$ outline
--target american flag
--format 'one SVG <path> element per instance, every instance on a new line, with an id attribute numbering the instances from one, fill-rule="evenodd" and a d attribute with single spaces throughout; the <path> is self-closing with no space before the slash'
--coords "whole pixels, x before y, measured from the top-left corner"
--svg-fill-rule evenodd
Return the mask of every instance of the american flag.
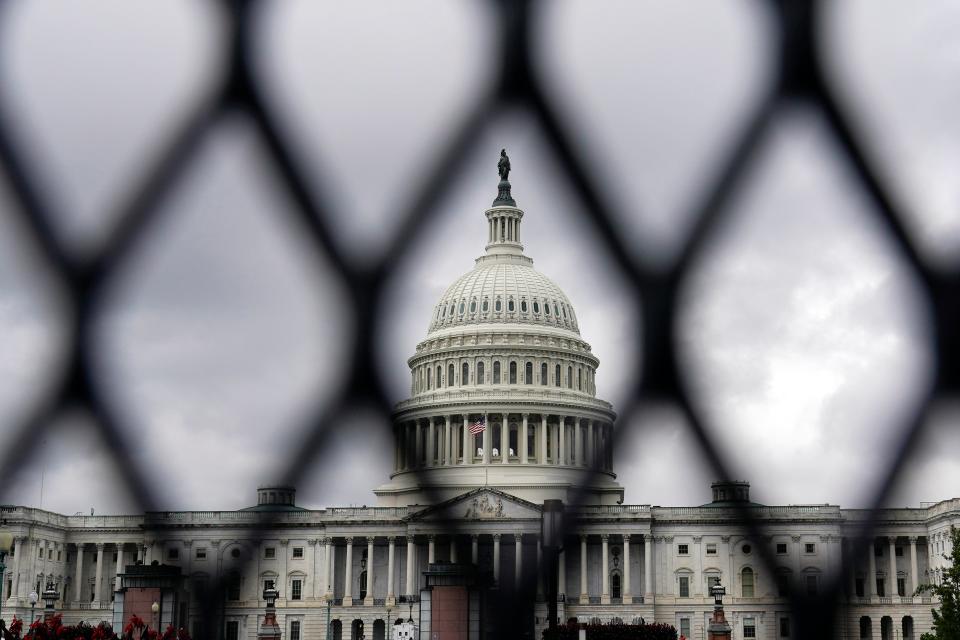
<path id="1" fill-rule="evenodd" d="M 472 423 L 469 427 L 469 432 L 474 435 L 481 433 L 485 430 L 485 418 L 481 417 L 480 419 Z"/>

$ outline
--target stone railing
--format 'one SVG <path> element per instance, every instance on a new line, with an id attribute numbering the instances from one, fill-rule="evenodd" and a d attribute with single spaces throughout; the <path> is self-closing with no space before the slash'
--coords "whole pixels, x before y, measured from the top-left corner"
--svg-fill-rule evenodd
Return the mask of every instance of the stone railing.
<path id="1" fill-rule="evenodd" d="M 841 518 L 841 511 L 838 506 L 828 505 L 787 505 L 785 506 L 757 506 L 744 508 L 750 517 L 760 519 L 775 519 L 836 520 Z M 736 521 L 742 517 L 742 510 L 726 507 L 697 506 L 699 507 L 653 507 L 653 513 L 657 519 L 663 520 L 692 518 L 731 521 Z"/>
<path id="2" fill-rule="evenodd" d="M 652 512 L 650 505 L 580 505 L 571 508 L 569 512 L 584 515 L 629 515 L 633 514 L 640 515 L 648 515 Z"/>
<path id="3" fill-rule="evenodd" d="M 396 404 L 394 413 L 400 413 L 406 410 L 443 404 L 457 403 L 464 404 L 488 404 L 492 402 L 507 404 L 514 402 L 568 403 L 579 408 L 593 409 L 605 413 L 613 412 L 612 405 L 608 402 L 596 398 L 585 392 L 549 387 L 517 384 L 519 385 L 491 385 L 487 388 L 474 388 L 454 387 L 425 392 Z"/>

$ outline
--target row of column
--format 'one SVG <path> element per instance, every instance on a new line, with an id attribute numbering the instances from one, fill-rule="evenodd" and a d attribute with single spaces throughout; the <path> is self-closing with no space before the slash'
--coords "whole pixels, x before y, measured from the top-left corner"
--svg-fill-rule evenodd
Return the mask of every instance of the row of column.
<path id="1" fill-rule="evenodd" d="M 877 571 L 875 551 L 876 540 L 871 544 L 867 545 L 867 552 L 868 558 L 867 589 L 865 593 L 872 597 L 878 597 L 877 580 Z M 897 536 L 890 536 L 886 538 L 889 546 L 888 558 L 889 564 L 889 576 L 887 596 L 892 596 L 896 594 L 897 583 L 896 546 Z M 908 538 L 910 549 L 910 569 L 909 584 L 904 595 L 913 595 L 919 583 L 918 578 L 917 537 L 912 536 Z M 850 594 L 856 594 L 856 571 L 852 571 L 851 576 L 852 582 Z"/>
<path id="2" fill-rule="evenodd" d="M 26 598 L 30 591 L 38 588 L 34 581 L 41 575 L 39 589 L 43 590 L 46 586 L 45 581 L 51 574 L 45 563 L 53 562 L 46 551 L 50 549 L 64 551 L 66 546 L 53 541 L 32 539 L 29 546 L 27 537 L 15 537 L 14 542 L 14 564 L 11 576 L 11 586 L 8 598 Z M 76 551 L 75 577 L 68 595 L 64 584 L 55 584 L 61 592 L 63 601 L 83 602 L 83 576 L 85 543 L 75 543 Z M 97 556 L 94 588 L 94 604 L 99 604 L 98 599 L 102 594 L 104 575 L 104 559 L 105 543 L 95 543 Z M 123 543 L 116 543 L 117 554 L 116 567 L 113 590 L 120 588 L 120 576 L 123 571 Z M 29 562 L 29 567 L 25 567 L 23 562 L 25 555 Z M 63 573 L 66 573 L 66 563 L 64 562 Z M 68 600 L 69 595 L 74 596 Z"/>
<path id="3" fill-rule="evenodd" d="M 501 242 L 520 242 L 520 221 L 519 217 L 513 216 L 501 216 L 493 215 L 488 218 L 488 243 Z"/>
<path id="4" fill-rule="evenodd" d="M 397 425 L 397 444 L 395 460 L 395 471 L 405 471 L 424 467 L 481 464 L 491 464 L 496 449 L 497 464 L 511 464 L 510 427 L 509 413 L 496 414 L 484 413 L 483 418 L 482 444 L 478 448 L 470 428 L 472 414 L 448 415 L 402 422 Z M 516 444 L 519 451 L 512 454 L 522 464 L 543 464 L 549 461 L 559 465 L 589 467 L 593 465 L 608 471 L 612 468 L 612 424 L 584 418 L 555 415 L 556 421 L 550 422 L 550 414 L 540 414 L 540 419 L 531 421 L 529 413 L 523 413 L 517 428 Z M 495 442 L 491 416 L 501 416 L 499 442 Z M 533 458 L 531 458 L 528 443 L 530 426 L 535 429 Z"/>

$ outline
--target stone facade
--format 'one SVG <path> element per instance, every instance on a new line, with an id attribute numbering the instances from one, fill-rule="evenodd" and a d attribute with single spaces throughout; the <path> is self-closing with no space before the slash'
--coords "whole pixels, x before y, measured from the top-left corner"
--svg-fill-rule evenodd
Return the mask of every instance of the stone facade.
<path id="1" fill-rule="evenodd" d="M 379 507 L 297 508 L 293 487 L 260 487 L 255 507 L 232 511 L 189 511 L 107 516 L 67 516 L 21 506 L 0 507 L 3 525 L 16 539 L 3 579 L 2 617 L 29 616 L 28 594 L 51 580 L 62 594 L 57 606 L 67 622 L 120 620 L 113 603 L 125 566 L 156 563 L 180 568 L 188 595 L 175 611 L 162 607 L 158 620 L 196 628 L 200 618 L 213 619 L 219 638 L 254 640 L 266 605 L 261 596 L 268 585 L 278 589 L 277 621 L 285 639 L 359 637 L 378 638 L 419 625 L 427 565 L 445 562 L 475 565 L 503 590 L 540 573 L 541 505 L 548 498 L 567 502 L 567 533 L 560 559 L 559 618 L 602 621 L 642 619 L 673 624 L 689 638 L 704 638 L 715 605 L 709 588 L 717 581 L 726 588 L 725 613 L 733 638 L 794 638 L 787 591 L 818 592 L 833 580 L 843 580 L 837 638 L 912 638 L 930 628 L 932 599 L 913 594 L 918 584 L 936 581 L 949 548 L 949 528 L 960 521 L 960 500 L 882 511 L 875 527 L 880 536 L 866 543 L 855 539 L 870 513 L 827 505 L 764 506 L 750 503 L 747 483 L 716 483 L 709 504 L 675 508 L 626 503 L 612 466 L 614 412 L 611 405 L 596 396 L 595 375 L 600 363 L 581 336 L 572 304 L 555 284 L 534 270 L 519 241 L 523 211 L 516 207 L 505 178 L 493 207 L 487 210 L 487 253 L 447 290 L 432 314 L 428 334 L 410 359 L 412 395 L 395 410 L 396 455 L 390 481 L 374 489 Z M 195 593 L 221 579 L 230 583 L 219 611 L 203 611 Z M 542 579 L 538 579 L 534 621 L 537 637 L 547 622 Z M 765 525 L 761 538 L 751 536 L 741 518 L 745 511 Z M 776 561 L 772 573 L 760 559 L 764 553 Z"/>

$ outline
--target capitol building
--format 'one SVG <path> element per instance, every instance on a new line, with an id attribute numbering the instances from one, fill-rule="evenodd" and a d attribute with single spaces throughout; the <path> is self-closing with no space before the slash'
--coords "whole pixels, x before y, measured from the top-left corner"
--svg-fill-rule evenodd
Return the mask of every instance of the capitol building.
<path id="1" fill-rule="evenodd" d="M 726 587 L 725 608 L 734 638 L 797 638 L 789 593 L 815 595 L 836 579 L 842 582 L 836 638 L 911 639 L 930 629 L 935 598 L 914 593 L 918 585 L 937 581 L 949 550 L 949 528 L 960 522 L 960 499 L 874 513 L 832 505 L 762 505 L 751 502 L 747 482 L 723 481 L 704 488 L 704 505 L 659 506 L 629 503 L 613 467 L 614 406 L 595 394 L 599 360 L 580 331 L 574 306 L 559 286 L 535 269 L 522 230 L 524 213 L 512 196 L 507 157 L 502 154 L 497 198 L 475 222 L 478 252 L 474 268 L 453 282 L 430 312 L 428 331 L 409 359 L 411 395 L 394 409 L 394 468 L 386 484 L 373 488 L 378 506 L 308 509 L 297 506 L 294 487 L 261 486 L 252 507 L 238 510 L 150 512 L 138 515 L 64 515 L 25 506 L 0 506 L 1 526 L 15 540 L 2 579 L 1 618 L 31 616 L 30 594 L 54 585 L 65 622 L 109 620 L 118 628 L 131 611 L 154 617 L 162 626 L 171 623 L 219 640 L 254 640 L 264 616 L 264 589 L 277 588 L 276 615 L 284 640 L 389 638 L 398 620 L 412 621 L 420 640 L 505 637 L 483 594 L 531 586 L 530 618 L 519 635 L 539 639 L 548 615 L 541 533 L 544 500 L 561 500 L 566 504 L 564 544 L 559 557 L 558 620 L 669 623 L 688 638 L 702 638 L 714 605 L 709 588 L 718 583 Z M 464 590 L 459 636 L 438 614 L 452 583 L 472 575 Z M 209 584 L 226 584 L 215 609 L 198 597 Z M 855 538 L 869 518 L 876 517 L 873 540 Z M 752 534 L 742 516 L 746 513 L 762 527 L 763 535 Z"/>

